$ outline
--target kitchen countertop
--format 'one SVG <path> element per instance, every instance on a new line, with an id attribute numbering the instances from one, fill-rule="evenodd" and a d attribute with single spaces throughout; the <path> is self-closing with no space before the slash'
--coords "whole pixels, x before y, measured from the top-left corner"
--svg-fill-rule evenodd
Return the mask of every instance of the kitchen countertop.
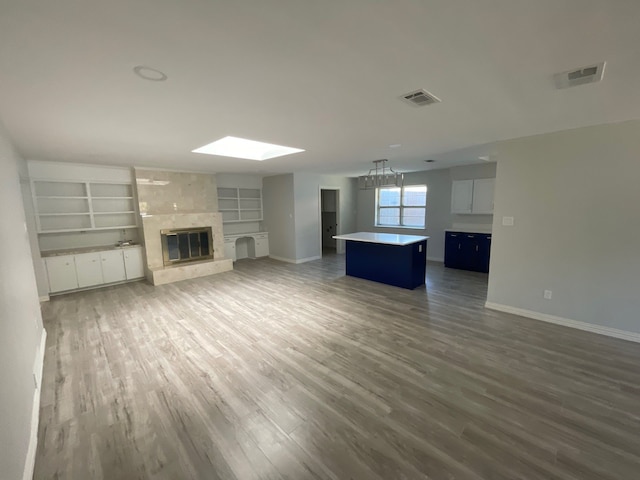
<path id="1" fill-rule="evenodd" d="M 110 245 L 93 247 L 75 248 L 57 250 L 41 251 L 41 258 L 50 257 L 66 255 L 71 255 L 78 254 L 99 252 L 103 251 L 124 249 L 133 248 L 139 248 L 143 247 L 139 244 L 132 244 L 134 245 L 122 246 Z"/>
<path id="2" fill-rule="evenodd" d="M 426 240 L 430 237 L 426 236 L 408 235 L 384 233 L 364 232 L 358 232 L 349 234 L 333 236 L 334 239 L 364 242 L 381 244 L 400 245 L 402 246 Z"/>

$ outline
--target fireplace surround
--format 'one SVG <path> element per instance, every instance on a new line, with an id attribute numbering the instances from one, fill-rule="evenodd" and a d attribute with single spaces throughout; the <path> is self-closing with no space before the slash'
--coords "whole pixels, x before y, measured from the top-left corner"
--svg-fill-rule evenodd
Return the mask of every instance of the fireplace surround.
<path id="1" fill-rule="evenodd" d="M 148 280 L 154 285 L 161 285 L 174 282 L 228 271 L 233 269 L 233 261 L 224 257 L 224 238 L 222 226 L 222 215 L 218 212 L 212 213 L 183 213 L 146 215 L 142 217 L 147 267 L 145 271 Z M 211 228 L 212 239 L 209 249 L 214 258 L 202 259 L 198 261 L 192 261 L 172 263 L 168 265 L 164 265 L 161 231 L 168 230 L 194 231 L 202 228 Z"/>

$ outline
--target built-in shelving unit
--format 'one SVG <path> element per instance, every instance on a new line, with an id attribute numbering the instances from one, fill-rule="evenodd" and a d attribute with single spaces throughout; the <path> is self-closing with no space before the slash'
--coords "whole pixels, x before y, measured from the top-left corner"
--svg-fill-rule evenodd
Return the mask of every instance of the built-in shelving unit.
<path id="1" fill-rule="evenodd" d="M 260 221 L 263 219 L 262 200 L 262 191 L 258 188 L 240 188 L 222 187 L 218 189 L 218 209 L 222 213 L 223 223 Z"/>
<path id="2" fill-rule="evenodd" d="M 112 183 L 69 181 L 32 180 L 32 188 L 38 233 L 40 234 L 137 228 L 132 184 L 128 183 Z"/>

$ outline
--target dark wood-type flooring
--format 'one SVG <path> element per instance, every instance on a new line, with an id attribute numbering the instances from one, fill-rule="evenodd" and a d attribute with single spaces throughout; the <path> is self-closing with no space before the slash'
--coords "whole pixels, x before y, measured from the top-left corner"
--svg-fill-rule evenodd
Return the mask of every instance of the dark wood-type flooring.
<path id="1" fill-rule="evenodd" d="M 48 333 L 35 478 L 60 480 L 199 479 L 350 479 L 363 480 L 418 479 L 635 480 L 640 478 L 640 345 L 484 309 L 487 275 L 446 269 L 434 262 L 427 265 L 427 286 L 411 291 L 344 276 L 344 257 L 333 255 L 308 264 L 292 265 L 268 259 L 238 261 L 233 272 L 157 287 L 141 282 L 55 297 L 42 308 Z"/>

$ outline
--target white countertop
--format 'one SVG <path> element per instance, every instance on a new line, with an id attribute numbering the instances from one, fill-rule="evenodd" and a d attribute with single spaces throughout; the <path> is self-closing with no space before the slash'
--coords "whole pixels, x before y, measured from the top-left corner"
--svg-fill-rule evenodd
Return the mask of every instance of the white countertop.
<path id="1" fill-rule="evenodd" d="M 250 237 L 256 235 L 261 235 L 268 234 L 268 232 L 250 232 L 248 233 L 242 233 L 226 234 L 222 235 L 226 238 L 231 238 Z"/>
<path id="2" fill-rule="evenodd" d="M 426 236 L 408 235 L 399 234 L 364 232 L 358 232 L 349 234 L 332 236 L 334 239 L 355 241 L 372 243 L 396 245 L 406 245 L 426 240 L 430 237 Z"/>
<path id="3" fill-rule="evenodd" d="M 123 245 L 125 246 L 112 245 L 89 247 L 82 247 L 66 249 L 52 250 L 41 251 L 41 257 L 50 257 L 68 255 L 87 253 L 92 253 L 104 251 L 124 249 L 135 248 L 142 248 L 141 244 L 133 244 L 131 245 Z"/>

